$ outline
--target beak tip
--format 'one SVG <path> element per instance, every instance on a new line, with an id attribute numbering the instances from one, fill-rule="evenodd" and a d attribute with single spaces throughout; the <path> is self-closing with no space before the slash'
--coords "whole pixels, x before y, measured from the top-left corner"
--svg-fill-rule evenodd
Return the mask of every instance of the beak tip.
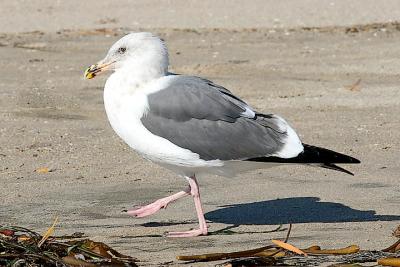
<path id="1" fill-rule="evenodd" d="M 85 73 L 84 78 L 89 80 L 94 78 L 96 76 L 94 74 L 90 73 L 87 74 L 86 75 Z"/>
<path id="2" fill-rule="evenodd" d="M 92 66 L 88 68 L 87 68 L 84 73 L 84 78 L 87 79 L 92 79 L 96 76 L 94 72 L 93 71 L 93 66 Z"/>
<path id="3" fill-rule="evenodd" d="M 85 70 L 84 74 L 84 78 L 88 79 L 92 79 L 102 72 L 109 69 L 109 66 L 115 62 L 108 62 L 104 63 L 104 60 L 96 64 L 92 65 Z"/>

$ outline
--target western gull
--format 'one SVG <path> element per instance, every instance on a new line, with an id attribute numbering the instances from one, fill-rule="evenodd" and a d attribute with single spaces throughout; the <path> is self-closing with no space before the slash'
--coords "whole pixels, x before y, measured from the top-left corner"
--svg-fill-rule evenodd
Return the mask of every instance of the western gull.
<path id="1" fill-rule="evenodd" d="M 172 237 L 187 237 L 207 235 L 208 231 L 201 203 L 198 182 L 195 175 L 203 173 L 231 176 L 241 172 L 284 164 L 298 164 L 315 165 L 352 174 L 335 163 L 359 163 L 360 161 L 352 157 L 326 149 L 302 143 L 293 128 L 282 118 L 276 115 L 260 113 L 227 89 L 201 77 L 175 74 L 168 71 L 169 62 L 168 51 L 164 41 L 151 32 L 129 33 L 112 45 L 104 59 L 85 70 L 85 77 L 90 79 L 106 70 L 114 70 L 104 85 L 104 104 L 108 119 L 115 132 L 132 148 L 145 158 L 175 172 L 187 180 L 188 185 L 186 189 L 145 206 L 128 210 L 128 214 L 135 217 L 143 217 L 153 214 L 170 203 L 188 195 L 193 197 L 199 223 L 199 229 L 182 232 L 171 232 L 166 235 Z"/>

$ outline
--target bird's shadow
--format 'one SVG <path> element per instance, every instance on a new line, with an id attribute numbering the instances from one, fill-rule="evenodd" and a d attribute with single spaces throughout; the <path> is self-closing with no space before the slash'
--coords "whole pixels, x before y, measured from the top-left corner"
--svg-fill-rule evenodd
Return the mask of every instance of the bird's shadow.
<path id="1" fill-rule="evenodd" d="M 318 197 L 295 197 L 293 198 L 288 198 L 248 203 L 223 206 L 219 209 L 206 213 L 206 219 L 213 222 L 238 225 L 273 225 L 293 223 L 326 223 L 349 222 L 384 221 L 389 221 L 400 220 L 400 215 L 377 215 L 375 211 L 371 210 L 356 210 L 340 203 L 326 202 L 321 202 Z"/>

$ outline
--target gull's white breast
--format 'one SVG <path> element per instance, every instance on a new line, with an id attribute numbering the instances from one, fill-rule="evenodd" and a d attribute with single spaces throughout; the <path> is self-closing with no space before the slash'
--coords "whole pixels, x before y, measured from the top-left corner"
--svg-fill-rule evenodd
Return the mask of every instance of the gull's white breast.
<path id="1" fill-rule="evenodd" d="M 142 116 L 145 116 L 148 106 L 147 95 L 162 89 L 168 84 L 169 76 L 162 77 L 145 84 L 139 86 L 128 82 L 120 77 L 117 72 L 110 76 L 106 83 L 104 91 L 104 103 L 109 122 L 116 133 L 132 148 L 144 157 L 171 169 L 178 168 L 194 168 L 203 167 L 220 166 L 222 163 L 218 161 L 205 161 L 199 158 L 198 154 L 194 153 L 187 149 L 182 148 L 174 144 L 168 140 L 153 134 L 145 128 L 141 121 Z"/>

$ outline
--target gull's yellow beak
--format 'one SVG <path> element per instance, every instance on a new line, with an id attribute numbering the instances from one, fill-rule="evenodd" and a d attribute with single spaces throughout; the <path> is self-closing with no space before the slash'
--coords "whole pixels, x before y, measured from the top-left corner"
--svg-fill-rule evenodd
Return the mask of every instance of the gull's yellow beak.
<path id="1" fill-rule="evenodd" d="M 88 68 L 85 70 L 84 77 L 87 79 L 91 79 L 98 75 L 100 73 L 104 71 L 109 69 L 111 64 L 115 62 L 105 63 L 99 62 L 99 63 L 92 65 Z"/>

